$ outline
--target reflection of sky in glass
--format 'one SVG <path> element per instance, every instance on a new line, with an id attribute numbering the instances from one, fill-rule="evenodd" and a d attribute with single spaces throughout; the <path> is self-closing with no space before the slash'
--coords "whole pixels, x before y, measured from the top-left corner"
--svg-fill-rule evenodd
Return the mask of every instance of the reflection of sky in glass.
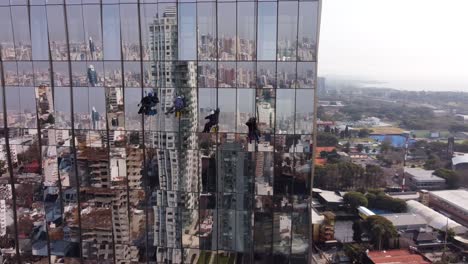
<path id="1" fill-rule="evenodd" d="M 179 5 L 179 15 L 178 19 L 179 27 L 179 37 L 178 35 L 179 43 L 179 48 L 178 52 L 180 60 L 192 60 L 196 59 L 196 11 L 196 4 L 192 3 L 185 3 Z"/>
<path id="2" fill-rule="evenodd" d="M 276 56 L 276 40 L 277 4 L 269 2 L 263 3 L 258 3 L 258 44 L 257 51 L 259 60 L 274 60 Z"/>
<path id="3" fill-rule="evenodd" d="M 118 15 L 119 13 L 119 5 L 104 5 L 103 8 L 103 32 L 104 60 L 116 60 L 120 59 L 120 20 Z"/>
<path id="4" fill-rule="evenodd" d="M 122 41 L 123 43 L 127 42 L 128 43 L 134 43 L 138 45 L 139 41 L 138 20 L 137 6 L 133 4 L 126 4 L 121 6 L 120 10 L 121 14 Z"/>
<path id="5" fill-rule="evenodd" d="M 281 41 L 289 40 L 296 41 L 295 33 L 297 30 L 297 20 L 298 6 L 297 2 L 280 2 L 278 8 L 279 19 L 278 20 L 279 27 L 278 34 L 278 40 Z M 294 36 L 294 39 L 291 39 L 291 36 Z"/>
<path id="6" fill-rule="evenodd" d="M 238 2 L 237 11 L 238 20 L 237 31 L 240 39 L 248 39 L 255 40 L 255 13 L 254 15 L 255 9 L 255 3 L 251 2 Z"/>
<path id="7" fill-rule="evenodd" d="M 70 113 L 70 89 L 66 87 L 56 87 L 54 90 L 54 105 L 55 111 L 59 112 L 63 112 Z"/>
<path id="8" fill-rule="evenodd" d="M 73 94 L 74 100 L 74 113 L 86 113 L 91 112 L 93 105 L 99 113 L 105 113 L 105 94 L 103 88 L 92 87 L 94 88 L 76 88 L 73 90 L 74 96 Z"/>
<path id="9" fill-rule="evenodd" d="M 7 39 L 11 41 L 9 42 L 13 42 L 12 33 L 12 29 L 10 12 L 10 8 L 8 7 L 0 7 L 0 34 L 2 37 L 2 39 Z"/>
<path id="10" fill-rule="evenodd" d="M 14 17 L 13 21 L 14 35 L 16 44 L 17 43 L 21 42 L 26 43 L 30 42 L 29 22 L 29 18 L 27 10 L 27 7 L 23 6 L 12 6 L 11 9 L 12 17 Z"/>
<path id="11" fill-rule="evenodd" d="M 234 12 L 235 8 L 236 8 L 236 4 L 235 2 L 233 3 L 218 3 L 218 38 L 234 38 L 236 34 L 236 25 L 234 22 L 236 18 L 236 12 Z"/>

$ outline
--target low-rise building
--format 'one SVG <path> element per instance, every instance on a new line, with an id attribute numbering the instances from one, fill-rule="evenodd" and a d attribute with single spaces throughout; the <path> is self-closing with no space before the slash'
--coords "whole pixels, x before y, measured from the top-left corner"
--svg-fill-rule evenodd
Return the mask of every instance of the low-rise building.
<path id="1" fill-rule="evenodd" d="M 452 169 L 460 176 L 463 186 L 468 186 L 468 153 L 455 152 L 453 157 L 452 160 Z"/>
<path id="2" fill-rule="evenodd" d="M 411 200 L 407 202 L 407 211 L 411 213 L 417 214 L 424 218 L 427 222 L 429 226 L 435 229 L 440 230 L 445 230 L 447 227 L 455 232 L 455 234 L 460 235 L 465 234 L 468 230 L 467 228 L 463 226 L 459 223 L 454 221 L 448 217 L 426 206 L 421 203 L 416 201 Z"/>
<path id="3" fill-rule="evenodd" d="M 420 193 L 415 191 L 410 191 L 406 192 L 387 192 L 387 195 L 391 197 L 396 199 L 400 199 L 405 201 L 412 200 L 419 200 L 420 198 Z"/>
<path id="4" fill-rule="evenodd" d="M 445 190 L 443 191 L 439 191 L 429 192 L 429 205 L 437 210 L 445 213 L 449 215 L 449 217 L 463 225 L 468 226 L 468 190 Z"/>
<path id="5" fill-rule="evenodd" d="M 313 191 L 320 203 L 324 206 L 326 210 L 336 210 L 343 206 L 344 204 L 343 198 L 341 193 L 332 191 L 318 189 L 314 187 Z"/>
<path id="6" fill-rule="evenodd" d="M 468 115 L 462 114 L 456 114 L 455 116 L 456 120 L 466 122 L 468 122 Z"/>
<path id="7" fill-rule="evenodd" d="M 427 227 L 427 221 L 419 215 L 418 214 L 410 213 L 400 213 L 396 214 L 387 214 L 381 215 L 384 217 L 393 223 L 393 224 L 398 231 L 407 231 L 423 229 Z"/>
<path id="8" fill-rule="evenodd" d="M 413 168 L 405 167 L 404 172 L 406 180 L 406 184 L 413 190 L 422 190 L 420 189 L 433 190 L 444 189 L 446 185 L 444 179 L 435 175 L 433 170 L 427 170 L 420 168 Z"/>

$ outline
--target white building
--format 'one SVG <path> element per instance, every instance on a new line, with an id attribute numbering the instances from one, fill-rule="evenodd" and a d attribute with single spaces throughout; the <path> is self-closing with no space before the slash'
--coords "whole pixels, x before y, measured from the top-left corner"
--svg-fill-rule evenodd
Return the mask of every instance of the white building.
<path id="1" fill-rule="evenodd" d="M 197 210 L 193 210 L 189 216 L 184 216 L 178 208 L 183 199 L 178 191 L 189 192 L 199 192 L 199 182 L 198 169 L 200 161 L 198 151 L 193 151 L 198 144 L 195 134 L 190 132 L 195 130 L 198 125 L 198 117 L 197 92 L 195 88 L 197 84 L 197 68 L 194 62 L 178 62 L 178 47 L 177 14 L 175 9 L 171 7 L 165 10 L 162 15 L 158 15 L 150 26 L 151 53 L 155 87 L 164 87 L 156 89 L 160 101 L 158 110 L 160 114 L 148 118 L 148 131 L 155 130 L 159 131 L 148 133 L 150 141 L 149 145 L 157 149 L 156 156 L 160 189 L 152 194 L 155 201 L 153 208 L 154 219 L 153 228 L 154 232 L 153 245 L 158 247 L 156 254 L 157 260 L 163 262 L 167 261 L 176 263 L 181 261 L 182 255 L 181 250 L 171 249 L 164 250 L 161 248 L 178 248 L 182 242 L 182 231 L 184 227 L 183 217 L 198 218 Z M 187 103 L 186 110 L 177 118 L 174 113 L 166 115 L 162 114 L 173 106 L 175 98 L 180 95 L 184 96 Z M 197 206 L 197 199 L 187 199 L 185 207 L 190 206 Z"/>
<path id="2" fill-rule="evenodd" d="M 445 179 L 442 178 L 435 175 L 433 170 L 427 170 L 420 168 L 415 168 L 405 167 L 404 172 L 406 179 L 406 183 L 411 189 L 415 190 L 419 190 L 423 189 L 432 190 L 441 189 L 445 188 Z"/>

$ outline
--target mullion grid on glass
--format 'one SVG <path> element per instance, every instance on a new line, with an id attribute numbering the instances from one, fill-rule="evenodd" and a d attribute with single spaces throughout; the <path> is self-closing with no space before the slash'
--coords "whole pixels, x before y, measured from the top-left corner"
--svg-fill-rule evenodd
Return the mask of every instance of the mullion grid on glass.
<path id="1" fill-rule="evenodd" d="M 32 54 L 31 59 L 32 63 L 33 81 L 34 88 L 36 91 L 38 84 L 39 80 L 37 80 L 36 71 L 35 71 L 37 64 L 35 63 L 38 58 L 37 49 L 39 49 L 35 46 L 40 44 L 40 40 L 36 41 L 33 41 L 33 37 L 32 18 L 31 8 L 37 9 L 43 7 L 45 12 L 45 6 L 34 6 L 28 5 L 27 9 L 28 13 L 29 23 L 29 29 Z M 37 142 L 39 153 L 38 159 L 39 167 L 39 175 L 42 179 L 40 184 L 44 186 L 46 176 L 44 171 L 43 164 L 43 159 L 42 155 L 43 149 L 42 134 L 41 127 L 38 110 L 37 96 L 35 96 L 36 120 L 37 138 Z M 49 228 L 47 222 L 47 210 L 44 199 L 45 199 L 44 188 L 41 188 L 42 190 L 41 194 L 42 198 L 42 208 L 44 215 L 42 221 L 45 226 L 46 238 L 46 245 L 47 257 L 49 264 L 51 261 L 50 241 L 49 232 Z M 50 52 L 49 44 L 47 38 L 47 55 L 43 54 L 39 54 L 40 59 L 45 60 L 44 62 L 49 62 L 50 58 Z M 50 69 L 49 71 L 48 78 L 50 84 Z M 47 19 L 46 13 L 44 14 L 46 21 Z M 34 34 L 38 34 L 38 32 L 34 32 Z M 46 56 L 48 60 L 45 61 Z M 19 86 L 18 89 L 22 89 Z M 40 242 L 39 238 L 37 242 Z M 45 25 L 47 26 L 47 21 Z"/>
<path id="2" fill-rule="evenodd" d="M 7 182 L 6 186 L 10 185 L 11 193 L 11 197 L 10 197 L 12 204 L 11 210 L 13 211 L 14 224 L 14 234 L 15 254 L 13 258 L 16 259 L 16 262 L 20 262 L 21 258 L 19 246 L 18 225 L 17 209 L 16 198 L 16 190 L 14 182 L 15 182 L 13 168 L 13 164 L 11 156 L 10 144 L 9 139 L 9 133 L 5 133 L 5 149 L 7 165 L 7 172 L 9 175 L 9 183 Z M 6 102 L 5 79 L 3 57 L 0 53 L 1 83 L 2 92 L 2 96 L 3 126 L 5 132 L 9 132 L 7 117 L 8 117 Z"/>
<path id="3" fill-rule="evenodd" d="M 124 62 L 125 58 L 123 53 L 122 42 L 120 42 L 120 55 L 122 58 L 121 60 L 117 60 L 120 64 L 122 79 L 122 88 L 124 91 L 127 87 L 125 85 L 124 73 L 126 66 Z M 141 31 L 139 35 L 140 51 L 140 62 L 139 60 L 140 66 L 140 83 L 143 87 L 144 80 L 143 82 L 143 60 L 144 62 L 143 53 L 143 44 L 142 42 Z M 71 63 L 71 59 L 69 54 L 69 72 L 70 80 L 71 98 L 72 102 L 71 103 L 73 109 L 73 97 L 75 96 L 73 92 L 73 88 L 71 83 L 73 83 L 72 76 Z M 275 46 L 276 44 L 275 55 L 277 54 L 278 48 L 278 10 L 279 6 L 277 4 L 276 17 L 276 41 Z M 235 125 L 235 129 L 229 129 L 225 132 L 222 132 L 222 134 L 229 133 L 235 133 L 239 134 L 240 130 L 239 129 L 242 124 L 239 124 L 236 120 Z M 239 98 L 237 98 L 239 94 L 238 87 L 234 87 L 235 92 L 236 96 L 235 102 L 235 109 L 234 107 L 236 113 L 240 111 L 239 108 Z M 239 69 L 239 62 L 243 62 L 237 56 L 239 52 L 236 44 L 236 58 L 234 62 L 236 71 L 236 76 Z M 219 39 L 218 30 L 216 30 L 215 39 L 216 48 L 216 52 L 217 56 L 220 56 L 219 53 L 220 52 L 219 47 Z M 219 75 L 216 78 L 216 97 L 219 97 L 220 88 L 219 85 Z M 74 132 L 76 128 L 75 127 L 74 112 L 73 110 L 71 116 L 73 125 L 71 129 L 73 134 L 73 138 L 75 138 Z M 255 18 L 256 29 L 255 33 L 258 40 L 258 15 L 256 15 Z M 102 14 L 103 9 L 102 8 L 102 3 L 100 4 L 101 16 L 101 27 L 101 32 L 103 32 L 104 26 L 102 22 L 103 17 Z M 278 97 L 277 92 L 274 100 L 275 102 L 275 109 L 273 112 L 275 116 L 277 115 L 276 111 Z M 141 132 L 144 138 L 145 136 L 144 119 L 142 116 L 142 125 Z M 217 140 L 215 141 L 220 142 L 221 138 L 220 139 L 221 134 L 217 130 L 215 134 Z M 215 26 L 218 27 L 219 25 L 219 15 L 216 10 L 216 19 Z M 277 71 L 278 67 L 276 66 L 278 59 L 277 55 L 274 60 L 275 64 L 276 79 L 278 74 Z M 129 195 L 130 187 L 128 182 L 126 183 L 127 193 L 127 200 L 129 199 Z M 273 137 L 277 133 L 276 129 L 277 123 L 272 127 Z M 138 19 L 141 18 L 140 9 L 141 7 L 138 1 Z M 70 54 L 70 44 L 68 38 L 68 31 L 67 34 L 67 41 L 68 51 Z M 215 60 L 216 66 L 219 74 L 219 59 Z M 259 106 L 255 102 L 255 111 L 254 116 L 258 115 L 257 107 Z M 138 24 L 139 22 L 139 30 L 142 30 L 141 20 L 139 19 Z M 296 56 L 298 56 L 297 52 L 298 48 L 298 40 L 295 44 L 296 46 Z M 254 65 L 255 72 L 257 72 L 258 67 L 256 62 Z M 297 99 L 297 94 L 298 93 L 294 92 L 294 101 L 298 100 Z M 144 153 L 143 155 L 146 155 L 145 147 L 144 143 L 142 147 Z M 293 126 L 293 131 L 296 131 L 296 124 L 294 121 Z M 295 76 L 296 80 L 298 73 L 297 71 L 297 66 L 296 65 Z M 36 69 L 39 65 L 34 64 L 32 69 Z M 104 65 L 111 60 L 103 60 Z M 236 22 L 236 31 L 238 35 L 238 26 Z M 50 41 L 49 44 L 49 56 L 51 56 L 50 47 Z M 220 102 L 217 101 L 216 106 L 218 107 L 220 106 Z M 111 144 L 107 144 L 108 150 L 110 150 Z M 199 57 L 197 56 L 196 60 L 197 64 L 199 61 Z M 299 106 L 295 105 L 294 108 L 296 111 Z M 107 127 L 105 132 L 109 133 L 109 128 Z M 54 80 L 54 76 L 51 75 L 49 78 Z M 236 8 L 236 20 L 237 16 L 238 8 Z M 56 84 L 51 84 L 54 89 Z M 48 62 L 51 63 L 52 58 L 50 58 Z M 109 134 L 107 134 L 107 140 L 109 140 Z M 199 50 L 197 46 L 197 54 L 198 55 Z M 105 125 L 108 126 L 108 119 Z M 146 220 L 146 227 L 149 224 Z M 87 87 L 88 90 L 94 88 Z M 216 213 L 217 214 L 221 213 L 218 210 Z M 254 89 L 258 91 L 259 87 Z M 176 7 L 180 4 L 177 2 Z M 297 60 L 296 58 L 295 63 L 297 65 Z M 216 192 L 220 193 L 221 189 Z M 258 13 L 258 9 L 256 9 L 256 13 Z M 251 62 L 249 59 L 245 61 Z M 252 199 L 252 203 L 254 203 L 254 199 Z M 121 24 L 124 21 L 120 20 Z M 143 90 L 141 89 L 143 97 Z M 144 161 L 146 158 L 143 156 Z M 122 32 L 120 34 L 122 38 Z M 34 62 L 38 62 L 36 59 Z M 293 119 L 296 119 L 295 115 Z M 237 6 L 237 4 L 239 3 L 235 2 Z M 299 26 L 299 21 L 297 23 Z M 120 32 L 122 29 L 120 27 Z M 51 68 L 54 66 L 52 64 Z M 107 87 L 103 89 L 108 89 Z M 84 61 L 87 62 L 87 59 Z M 258 50 L 258 46 L 256 49 Z M 130 206 L 129 204 L 128 202 L 128 206 Z M 197 45 L 198 47 L 198 40 Z M 198 15 L 197 18 L 198 21 Z M 238 41 L 238 39 L 235 40 Z M 254 93 L 257 94 L 257 92 Z M 256 3 L 255 6 L 256 8 Z M 124 18 L 119 18 L 122 19 Z"/>

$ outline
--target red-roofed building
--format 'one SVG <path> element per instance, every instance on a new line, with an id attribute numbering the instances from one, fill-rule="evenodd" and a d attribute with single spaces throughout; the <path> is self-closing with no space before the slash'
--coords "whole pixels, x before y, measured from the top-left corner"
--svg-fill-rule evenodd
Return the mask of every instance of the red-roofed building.
<path id="1" fill-rule="evenodd" d="M 378 264 L 428 264 L 433 263 L 428 260 L 424 259 L 424 257 L 415 253 L 412 253 L 407 250 L 390 250 L 386 251 L 373 251 L 368 253 L 367 256 L 371 263 Z"/>
<path id="2" fill-rule="evenodd" d="M 315 165 L 324 165 L 327 163 L 327 159 L 326 158 L 322 158 L 320 157 L 320 153 L 324 151 L 328 153 L 332 152 L 337 149 L 336 148 L 332 146 L 330 147 L 316 147 L 315 152 L 316 150 L 315 161 Z"/>

